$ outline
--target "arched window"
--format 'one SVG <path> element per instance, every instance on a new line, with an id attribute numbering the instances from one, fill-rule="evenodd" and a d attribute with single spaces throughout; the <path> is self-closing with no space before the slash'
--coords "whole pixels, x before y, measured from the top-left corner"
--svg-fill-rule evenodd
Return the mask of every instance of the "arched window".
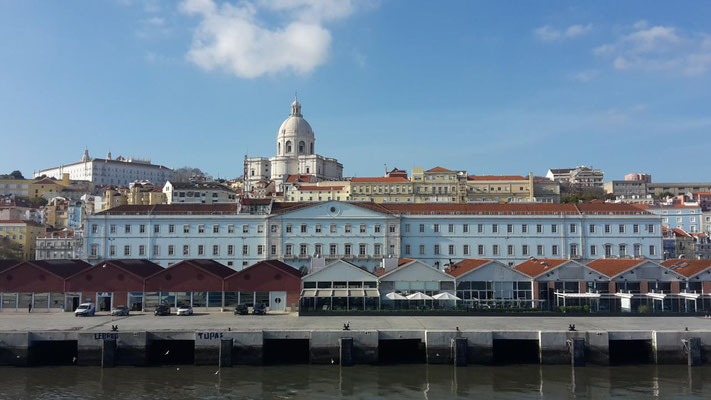
<path id="1" fill-rule="evenodd" d="M 278 155 L 281 155 L 281 143 L 278 143 Z"/>
<path id="2" fill-rule="evenodd" d="M 312 141 L 310 144 L 310 153 L 308 154 L 314 154 L 314 145 Z"/>
<path id="3" fill-rule="evenodd" d="M 304 141 L 300 141 L 299 144 L 299 154 L 303 154 L 305 151 L 305 145 Z"/>
<path id="4" fill-rule="evenodd" d="M 287 141 L 286 144 L 286 153 L 289 154 L 291 153 L 292 149 L 291 141 Z"/>

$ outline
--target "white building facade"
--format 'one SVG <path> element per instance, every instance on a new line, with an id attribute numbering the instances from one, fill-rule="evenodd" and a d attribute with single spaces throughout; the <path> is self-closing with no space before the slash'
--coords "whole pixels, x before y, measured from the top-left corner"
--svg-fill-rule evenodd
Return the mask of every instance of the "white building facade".
<path id="1" fill-rule="evenodd" d="M 276 150 L 276 156 L 268 158 L 264 157 L 245 157 L 245 176 L 244 180 L 245 192 L 249 191 L 254 183 L 273 180 L 276 184 L 276 190 L 280 192 L 284 191 L 284 182 L 289 175 L 306 174 L 316 176 L 316 181 L 333 180 L 341 180 L 343 167 L 336 159 L 322 156 L 315 153 L 315 136 L 310 124 L 304 119 L 301 110 L 301 105 L 296 99 L 291 106 L 291 114 L 281 125 L 277 133 Z"/>
<path id="2" fill-rule="evenodd" d="M 168 181 L 163 187 L 163 192 L 165 196 L 167 204 L 182 203 L 208 204 L 219 203 L 235 203 L 237 199 L 236 193 L 227 186 L 216 182 L 197 182 L 193 183 L 181 182 L 172 182 Z"/>
<path id="3" fill-rule="evenodd" d="M 126 186 L 135 181 L 146 180 L 160 186 L 173 177 L 173 171 L 165 166 L 152 164 L 149 160 L 139 159 L 130 157 L 126 158 L 120 156 L 113 160 L 110 151 L 105 159 L 95 158 L 90 158 L 88 150 L 85 150 L 83 155 L 79 162 L 72 163 L 38 171 L 34 173 L 34 177 L 46 176 L 52 178 L 61 179 L 64 173 L 68 173 L 71 180 L 89 181 L 97 185 L 122 185 Z"/>

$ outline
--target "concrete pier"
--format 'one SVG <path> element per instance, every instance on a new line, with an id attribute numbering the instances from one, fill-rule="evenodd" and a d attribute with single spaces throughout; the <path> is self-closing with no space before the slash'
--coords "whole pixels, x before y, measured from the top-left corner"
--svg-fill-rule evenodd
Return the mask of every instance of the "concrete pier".
<path id="1" fill-rule="evenodd" d="M 580 367 L 588 363 L 604 365 L 623 363 L 685 364 L 695 366 L 706 363 L 711 350 L 711 331 L 526 331 L 407 330 L 271 330 L 235 331 L 224 330 L 118 331 L 69 331 L 0 332 L 0 365 L 15 366 L 54 365 L 104 366 L 126 365 L 130 366 L 184 364 L 231 366 L 291 363 L 304 363 L 342 365 L 416 362 L 462 366 L 481 364 L 533 363 L 569 365 Z"/>

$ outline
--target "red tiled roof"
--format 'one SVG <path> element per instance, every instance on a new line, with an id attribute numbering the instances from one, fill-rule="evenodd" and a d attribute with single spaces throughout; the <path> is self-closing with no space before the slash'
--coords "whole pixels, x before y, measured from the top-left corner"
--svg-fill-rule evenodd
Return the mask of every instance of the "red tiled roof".
<path id="1" fill-rule="evenodd" d="M 313 177 L 313 175 L 307 174 L 298 174 L 296 175 L 289 175 L 286 181 L 288 183 L 295 183 L 302 182 L 306 183 L 310 182 Z"/>
<path id="2" fill-rule="evenodd" d="M 636 214 L 644 215 L 649 213 L 641 210 L 633 205 L 624 203 L 615 203 L 593 202 L 585 202 L 583 203 L 574 203 L 578 208 L 582 214 L 590 214 L 594 215 L 607 214 L 621 214 L 625 215 Z"/>
<path id="3" fill-rule="evenodd" d="M 123 259 L 119 260 L 108 260 L 98 264 L 93 268 L 97 268 L 104 264 L 111 264 L 140 277 L 145 278 L 158 272 L 164 269 L 164 268 L 157 264 L 145 259 Z"/>
<path id="4" fill-rule="evenodd" d="M 598 259 L 588 263 L 587 266 L 592 269 L 603 274 L 604 275 L 611 278 L 635 267 L 645 262 L 645 259 Z"/>
<path id="5" fill-rule="evenodd" d="M 258 262 L 252 265 L 232 274 L 231 276 L 240 275 L 245 273 L 251 269 L 258 267 L 262 265 L 267 265 L 271 267 L 279 270 L 285 273 L 296 277 L 301 278 L 301 274 L 299 270 L 281 261 L 274 259 L 270 260 L 266 260 Z"/>
<path id="6" fill-rule="evenodd" d="M 169 204 L 147 205 L 123 205 L 111 208 L 111 209 L 97 213 L 96 215 L 144 215 L 167 214 L 180 214 L 203 215 L 226 214 L 236 214 L 239 208 L 239 203 L 217 203 L 215 204 Z"/>
<path id="7" fill-rule="evenodd" d="M 397 265 L 398 267 L 409 263 L 413 261 L 414 261 L 414 259 L 408 258 L 401 258 L 400 260 L 399 258 Z"/>
<path id="8" fill-rule="evenodd" d="M 450 170 L 440 166 L 436 166 L 438 167 L 435 167 L 424 172 L 454 172 Z"/>
<path id="9" fill-rule="evenodd" d="M 561 214 L 572 215 L 578 214 L 578 211 L 574 205 L 565 203 L 561 204 L 555 203 L 517 203 L 499 204 L 477 203 L 454 204 L 442 203 L 420 204 L 396 203 L 382 203 L 382 207 L 394 213 L 407 214 L 437 215 L 450 214 L 489 215 L 559 215 Z"/>
<path id="10" fill-rule="evenodd" d="M 341 190 L 345 187 L 343 186 L 308 186 L 304 185 L 298 187 L 299 190 L 310 191 L 326 191 L 337 190 Z"/>
<path id="11" fill-rule="evenodd" d="M 517 175 L 479 175 L 477 176 L 473 175 L 467 176 L 467 180 L 474 181 L 517 181 L 528 180 L 528 178 L 523 176 Z"/>
<path id="12" fill-rule="evenodd" d="M 532 259 L 524 262 L 515 266 L 514 269 L 515 269 L 529 276 L 534 277 L 538 276 L 551 270 L 571 260 L 565 259 Z"/>
<path id="13" fill-rule="evenodd" d="M 176 266 L 182 263 L 186 263 L 197 267 L 222 278 L 226 277 L 233 274 L 235 270 L 224 265 L 216 261 L 209 259 L 192 259 L 188 260 L 185 260 L 179 263 L 174 264 L 172 267 Z"/>
<path id="14" fill-rule="evenodd" d="M 710 268 L 711 268 L 711 260 L 707 259 L 668 259 L 660 264 L 688 278 L 690 278 Z"/>
<path id="15" fill-rule="evenodd" d="M 2 272 L 4 270 L 14 266 L 21 262 L 17 260 L 0 260 L 0 272 Z"/>
<path id="16" fill-rule="evenodd" d="M 81 271 L 92 267 L 92 265 L 81 260 L 34 260 L 26 262 L 27 263 L 33 265 L 63 278 L 66 278 Z"/>
<path id="17" fill-rule="evenodd" d="M 394 176 L 396 177 L 355 177 L 351 178 L 351 181 L 357 183 L 406 183 L 411 182 L 407 178 Z"/>
<path id="18" fill-rule="evenodd" d="M 471 259 L 465 259 L 461 261 L 456 263 L 452 266 L 447 268 L 445 272 L 453 276 L 458 277 L 467 273 L 488 263 L 493 260 L 487 259 Z"/>
<path id="19" fill-rule="evenodd" d="M 672 228 L 672 232 L 677 235 L 679 236 L 686 237 L 692 237 L 687 232 L 682 229 L 678 228 Z"/>

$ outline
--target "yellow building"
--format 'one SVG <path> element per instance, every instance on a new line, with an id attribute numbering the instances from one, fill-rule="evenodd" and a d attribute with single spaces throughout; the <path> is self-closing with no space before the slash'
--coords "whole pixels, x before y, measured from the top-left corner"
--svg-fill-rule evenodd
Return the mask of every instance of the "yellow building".
<path id="1" fill-rule="evenodd" d="M 448 203 L 461 203 L 466 201 L 466 171 L 454 171 L 439 166 L 425 171 L 420 167 L 413 168 L 411 180 L 413 183 L 413 188 L 415 195 L 415 203 L 443 202 Z"/>
<path id="2" fill-rule="evenodd" d="M 534 186 L 533 175 L 530 173 L 528 177 L 517 175 L 473 175 L 467 177 L 466 186 L 466 200 L 469 202 L 530 202 L 535 201 L 534 194 Z"/>
<path id="3" fill-rule="evenodd" d="M 365 201 L 378 203 L 391 202 L 405 203 L 414 201 L 413 183 L 405 177 L 397 176 L 386 176 L 384 177 L 355 177 L 351 179 L 351 199 L 354 201 Z"/>
<path id="4" fill-rule="evenodd" d="M 64 174 L 62 180 L 54 180 L 49 178 L 29 179 L 0 179 L 0 195 L 8 195 L 12 194 L 30 199 L 43 197 L 48 199 L 57 195 L 66 187 L 68 187 L 70 183 L 68 174 Z"/>
<path id="5" fill-rule="evenodd" d="M 351 200 L 351 182 L 345 181 L 325 181 L 323 182 L 304 184 L 296 184 L 286 185 L 286 191 L 284 194 L 284 201 L 297 202 L 314 202 L 334 200 L 343 201 L 347 201 Z"/>
<path id="6" fill-rule="evenodd" d="M 166 204 L 166 195 L 162 191 L 162 187 L 156 187 L 152 185 L 147 185 L 135 184 L 130 189 L 125 187 L 115 188 L 111 187 L 105 190 L 104 195 L 104 207 L 101 211 L 123 205 L 147 205 Z"/>
<path id="7" fill-rule="evenodd" d="M 8 239 L 19 245 L 21 252 L 19 255 L 23 260 L 29 260 L 34 259 L 35 253 L 36 241 L 37 237 L 42 237 L 46 235 L 46 227 L 31 221 L 15 220 L 2 220 L 0 223 L 0 236 Z"/>

